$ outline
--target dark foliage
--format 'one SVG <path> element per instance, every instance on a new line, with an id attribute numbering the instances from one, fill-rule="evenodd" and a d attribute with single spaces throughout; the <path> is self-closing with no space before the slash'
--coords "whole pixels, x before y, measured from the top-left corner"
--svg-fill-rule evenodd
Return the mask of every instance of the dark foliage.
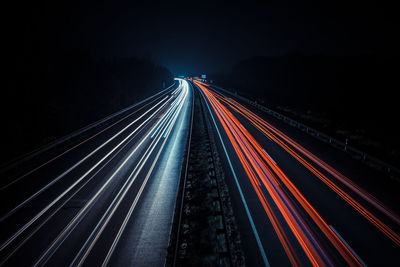
<path id="1" fill-rule="evenodd" d="M 2 138 L 2 162 L 28 151 L 34 149 L 121 109 L 131 105 L 155 93 L 173 82 L 172 74 L 165 68 L 157 65 L 149 60 L 133 58 L 106 60 L 95 60 L 85 55 L 77 53 L 72 53 L 47 60 L 36 58 L 25 59 L 9 66 L 8 71 L 2 92 L 2 104 L 3 124 L 5 137 Z"/>
<path id="2" fill-rule="evenodd" d="M 171 84 L 173 77 L 169 71 L 148 59 L 132 57 L 128 58 L 102 59 L 106 57 L 97 48 L 107 46 L 107 42 L 96 43 L 109 23 L 106 6 L 95 1 L 72 1 L 63 3 L 51 1 L 7 2 L 4 7 L 4 16 L 2 16 L 4 53 L 2 58 L 3 74 L 1 103 L 3 136 L 1 143 L 2 149 L 0 162 L 4 162 L 47 143 L 136 102 Z M 89 22 L 95 22 L 90 29 Z"/>
<path id="3" fill-rule="evenodd" d="M 292 114 L 317 114 L 322 115 L 324 123 L 320 125 L 311 125 L 342 139 L 358 135 L 363 135 L 357 145 L 361 148 L 389 161 L 399 163 L 400 153 L 400 145 L 396 128 L 398 99 L 396 95 L 399 85 L 398 75 L 399 71 L 398 58 L 394 57 L 381 57 L 369 55 L 351 56 L 313 56 L 292 55 L 278 58 L 257 57 L 242 61 L 235 66 L 229 75 L 217 75 L 213 77 L 217 82 L 259 101 L 266 103 L 269 107 L 286 107 L 286 110 L 295 110 Z M 337 136 L 337 131 L 346 132 L 347 136 Z"/>

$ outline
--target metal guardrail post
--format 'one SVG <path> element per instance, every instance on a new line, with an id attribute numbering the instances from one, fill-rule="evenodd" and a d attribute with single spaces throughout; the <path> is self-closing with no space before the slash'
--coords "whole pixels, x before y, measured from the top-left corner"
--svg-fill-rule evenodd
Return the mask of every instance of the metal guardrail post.
<path id="1" fill-rule="evenodd" d="M 236 90 L 234 93 L 230 91 L 214 85 L 211 86 L 215 88 L 233 95 L 246 102 L 269 114 L 274 117 L 289 123 L 291 125 L 297 125 L 298 128 L 316 137 L 323 141 L 338 147 L 342 147 L 348 154 L 350 150 L 360 155 L 361 159 L 366 162 L 367 161 L 374 164 L 379 166 L 383 170 L 390 174 L 395 173 L 400 178 L 400 169 L 394 167 L 371 156 L 348 145 L 348 138 L 344 143 L 311 128 L 296 121 L 289 119 L 281 114 L 257 103 L 256 101 L 252 101 L 244 97 L 239 95 Z M 321 135 L 324 139 L 320 138 Z"/>

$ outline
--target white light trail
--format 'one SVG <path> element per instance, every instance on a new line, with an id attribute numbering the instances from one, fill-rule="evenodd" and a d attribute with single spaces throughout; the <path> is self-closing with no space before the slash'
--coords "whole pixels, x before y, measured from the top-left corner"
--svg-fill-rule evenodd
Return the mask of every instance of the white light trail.
<path id="1" fill-rule="evenodd" d="M 149 147 L 145 152 L 138 164 L 134 169 L 112 202 L 99 222 L 94 229 L 82 248 L 76 256 L 72 264 L 73 266 L 86 248 L 86 252 L 82 257 L 78 265 L 82 263 L 89 253 L 118 207 L 130 188 L 152 152 L 158 144 L 163 134 L 168 130 L 169 123 L 163 126 L 156 139 L 152 141 Z M 46 250 L 36 262 L 33 266 L 43 265 L 48 261 L 58 248 L 74 229 L 87 213 L 89 209 L 97 200 L 101 193 L 103 193 L 107 186 L 124 165 L 128 162 L 131 157 L 144 142 L 148 138 L 150 134 L 160 123 L 160 120 L 146 135 L 125 160 L 111 176 L 107 181 L 86 204 L 70 222 Z M 180 109 L 174 112 L 174 116 L 171 118 L 172 124 L 176 123 L 177 115 L 180 111 Z M 188 88 L 186 88 L 180 95 L 186 97 Z M 90 238 L 92 240 L 91 244 L 88 246 Z M 93 237 L 97 230 L 97 233 L 93 240 Z M 158 154 L 161 153 L 161 148 Z"/>
<path id="2" fill-rule="evenodd" d="M 6 247 L 13 241 L 39 218 L 77 185 L 81 181 L 92 171 L 99 165 L 127 140 L 134 134 L 165 106 L 169 102 L 165 102 L 144 121 L 134 130 L 126 137 L 116 146 L 94 165 L 83 175 L 77 180 L 68 188 L 49 204 L 43 209 L 38 213 L 7 240 L 1 245 L 0 250 L 1 251 Z M 129 128 L 132 124 L 144 116 L 159 104 L 158 104 L 153 107 L 140 116 L 140 117 L 120 131 L 115 135 L 73 166 L 55 179 L 55 180 L 59 180 L 68 172 L 80 164 L 85 160 L 92 155 L 107 143 L 114 139 L 124 131 Z M 40 190 L 22 203 L 29 201 L 34 197 L 43 191 L 52 184 L 54 183 L 53 181 Z M 166 99 L 165 97 L 160 103 Z"/>

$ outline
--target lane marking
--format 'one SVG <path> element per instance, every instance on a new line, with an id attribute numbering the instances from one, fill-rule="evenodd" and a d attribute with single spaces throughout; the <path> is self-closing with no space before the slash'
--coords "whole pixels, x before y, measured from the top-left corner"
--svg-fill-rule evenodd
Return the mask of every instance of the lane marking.
<path id="1" fill-rule="evenodd" d="M 102 264 L 102 267 L 107 266 L 111 258 L 120 239 L 133 212 L 140 197 L 156 164 L 161 153 L 166 143 L 171 132 L 172 131 L 168 131 L 164 128 L 164 131 L 167 131 L 167 135 L 167 136 L 162 138 L 164 138 L 164 140 L 151 166 L 149 171 L 146 176 L 144 181 L 141 186 L 140 189 L 133 202 L 128 213 L 124 219 L 123 223 L 120 228 L 117 235 L 114 240 Z M 175 117 L 173 122 L 174 126 L 178 117 Z M 81 263 L 83 264 L 83 261 L 77 266 L 81 266 Z M 185 95 L 185 99 L 186 101 L 186 97 Z M 161 141 L 160 138 L 159 141 Z M 162 132 L 161 135 L 163 134 Z"/>
<path id="2" fill-rule="evenodd" d="M 279 188 L 271 178 L 265 171 L 261 166 L 259 161 L 250 149 L 251 146 L 246 145 L 243 138 L 239 136 L 241 136 L 238 131 L 242 131 L 237 127 L 237 123 L 229 121 L 228 117 L 224 114 L 224 110 L 221 110 L 222 106 L 218 105 L 218 100 L 213 98 L 212 102 L 216 105 L 215 109 L 217 109 L 219 113 L 220 111 L 227 126 L 234 135 L 235 140 L 243 150 L 250 161 L 249 163 L 258 165 L 258 169 L 266 179 L 268 186 L 263 182 L 270 194 L 275 196 L 279 199 L 273 201 L 278 205 L 280 211 L 283 215 L 288 213 L 293 220 L 290 227 L 294 233 L 302 233 L 304 237 L 310 244 L 320 258 L 322 254 L 326 258 L 325 254 L 318 243 L 314 238 L 307 227 L 305 225 L 286 198 L 279 189 Z M 292 229 L 297 225 L 298 229 Z M 275 201 L 280 201 L 280 205 Z M 281 205 L 285 208 L 282 210 Z M 251 159 L 254 161 L 251 163 Z"/>
<path id="3" fill-rule="evenodd" d="M 131 173 L 124 184 L 119 191 L 117 195 L 109 206 L 88 238 L 74 259 L 70 266 L 81 266 L 84 262 L 107 225 L 120 205 L 120 204 L 124 199 L 125 196 L 130 189 L 137 177 L 156 147 L 160 142 L 162 138 L 164 132 L 166 132 L 168 128 L 167 128 L 166 124 L 164 124 L 161 131 L 157 134 L 156 138 L 152 141 L 133 171 Z M 141 189 L 135 198 L 135 205 L 131 208 L 133 212 L 133 210 L 143 190 L 141 186 Z M 171 119 L 174 126 L 177 117 L 172 117 Z M 154 161 L 152 167 L 149 173 L 151 173 L 155 165 Z M 147 182 L 148 178 L 145 179 L 144 186 Z M 186 96 L 185 91 L 180 93 Z M 162 150 L 164 144 L 161 149 Z M 144 187 L 142 183 L 143 189 Z"/>
<path id="4" fill-rule="evenodd" d="M 87 213 L 91 207 L 99 198 L 98 198 L 103 192 L 111 181 L 115 178 L 116 175 L 122 168 L 131 158 L 147 139 L 152 131 L 156 126 L 156 124 L 139 143 L 119 166 L 102 186 L 96 193 L 75 216 L 62 231 L 58 236 L 39 258 L 36 261 L 33 266 L 41 266 L 46 264 L 47 262 L 53 255 L 61 245 L 64 241 L 80 222 L 84 217 Z"/>
<path id="5" fill-rule="evenodd" d="M 277 164 L 273 158 L 269 155 L 270 154 L 266 152 L 264 148 L 263 150 L 266 154 L 275 164 L 276 166 Z"/>
<path id="6" fill-rule="evenodd" d="M 39 218 L 48 210 L 54 205 L 64 196 L 71 190 L 81 181 L 93 170 L 110 155 L 136 132 L 162 108 L 169 102 L 165 102 L 164 104 L 160 106 L 157 110 L 132 132 L 123 140 L 109 152 L 99 161 L 90 169 L 76 181 L 67 189 L 43 209 L 35 216 L 23 226 L 7 240 L 1 245 L 0 250 L 1 251 L 6 247 L 13 241 Z"/>
<path id="7" fill-rule="evenodd" d="M 15 159 L 8 163 L 6 163 L 0 167 L 0 173 L 3 173 L 8 170 L 46 151 L 55 146 L 64 142 L 71 138 L 95 127 L 100 124 L 121 114 L 142 104 L 167 92 L 172 87 L 175 85 L 175 81 L 173 84 L 159 92 L 130 106 L 123 109 L 107 116 L 76 131 L 53 142 L 42 147 L 27 153 L 18 158 Z"/>
<path id="8" fill-rule="evenodd" d="M 366 264 L 358 255 L 350 246 L 344 239 L 335 229 L 332 225 L 329 225 L 329 226 L 332 230 L 342 241 L 346 246 L 353 254 L 357 259 L 363 266 L 367 266 Z"/>
<path id="9" fill-rule="evenodd" d="M 5 185 L 0 188 L 0 191 L 2 191 L 9 187 L 18 182 L 25 177 L 35 172 L 36 171 L 52 162 L 85 143 L 102 133 L 108 130 L 114 126 L 120 123 L 133 115 L 137 113 L 156 101 L 162 98 L 160 96 L 141 107 L 131 112 L 122 118 L 103 129 L 86 139 L 70 148 L 69 148 L 61 153 L 42 164 L 34 168 Z"/>
<path id="10" fill-rule="evenodd" d="M 54 210 L 52 214 L 51 214 L 43 220 L 37 228 L 26 236 L 25 239 L 16 246 L 11 253 L 8 254 L 5 258 L 1 259 L 0 266 L 5 262 L 21 247 L 40 229 L 61 209 L 63 208 L 66 203 L 67 203 L 83 188 L 101 171 L 129 144 L 137 134 L 130 138 L 132 138 L 132 139 L 125 143 L 122 147 L 118 149 L 118 151 L 107 160 L 96 172 L 92 174 L 90 178 L 83 183 L 79 188 L 77 188 L 75 192 L 66 199 Z"/>
<path id="11" fill-rule="evenodd" d="M 270 265 L 263 247 L 252 217 L 245 199 L 236 174 L 234 170 L 228 153 L 219 130 L 213 115 L 207 102 L 207 100 L 203 94 L 203 92 L 200 93 L 203 97 L 212 119 L 222 145 L 224 152 L 226 156 L 235 181 L 237 187 L 243 204 L 245 208 L 247 216 L 251 225 L 252 230 L 254 235 L 263 260 L 265 266 L 269 267 Z"/>
<path id="12" fill-rule="evenodd" d="M 176 267 L 176 262 L 179 245 L 180 228 L 182 219 L 183 207 L 184 200 L 185 194 L 185 188 L 187 177 L 189 162 L 189 157 L 191 148 L 191 144 L 193 127 L 193 122 L 195 105 L 194 101 L 195 97 L 194 92 L 194 87 L 190 86 L 192 88 L 191 93 L 192 100 L 191 111 L 190 127 L 189 132 L 187 154 L 185 170 L 181 199 L 181 203 L 180 208 L 178 223 L 177 232 L 176 236 L 177 236 L 174 250 L 174 254 L 172 266 Z M 170 237 L 172 234 L 172 228 L 171 226 L 170 232 Z M 189 84 L 186 80 L 186 83 L 188 87 L 189 88 Z M 166 265 L 166 261 L 165 259 L 164 266 Z M 173 224 L 173 221 L 171 221 L 171 225 Z M 175 215 L 175 210 L 174 212 L 174 217 Z"/>
<path id="13" fill-rule="evenodd" d="M 112 137 L 105 142 L 72 166 L 68 169 L 59 175 L 53 180 L 19 204 L 0 218 L 0 223 L 16 212 L 43 192 L 62 178 L 77 167 L 86 160 L 102 148 L 113 140 L 127 129 L 146 115 L 150 111 L 161 103 L 169 97 L 165 97 L 158 103 L 129 124 Z M 129 136 L 120 143 L 109 153 L 93 167 L 89 171 L 85 173 L 84 177 L 85 176 L 96 167 L 113 151 L 131 136 Z M 165 105 L 168 101 L 164 103 L 164 104 L 145 120 L 145 122 L 147 121 Z M 137 127 L 131 134 L 131 135 L 139 129 L 144 123 L 143 123 Z M 3 249 L 4 245 L 1 245 L 0 251 Z"/>

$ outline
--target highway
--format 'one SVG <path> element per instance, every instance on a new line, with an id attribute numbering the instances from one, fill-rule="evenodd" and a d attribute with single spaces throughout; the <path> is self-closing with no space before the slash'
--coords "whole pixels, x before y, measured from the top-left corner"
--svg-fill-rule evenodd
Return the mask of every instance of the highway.
<path id="1" fill-rule="evenodd" d="M 194 80 L 197 89 L 201 91 L 204 109 L 216 132 L 219 153 L 224 160 L 224 170 L 242 239 L 247 266 L 284 266 L 288 265 L 325 266 L 348 265 L 352 266 L 379 265 L 397 265 L 400 251 L 400 224 L 398 187 L 397 182 L 378 179 L 380 174 L 374 172 L 342 152 L 268 116 L 248 107 L 233 95 L 226 95 L 205 83 Z"/>
<path id="2" fill-rule="evenodd" d="M 164 266 L 170 234 L 184 153 L 190 127 L 193 96 L 193 90 L 187 81 L 176 78 L 175 85 L 155 96 L 146 100 L 140 105 L 125 112 L 100 129 L 94 128 L 89 131 L 67 149 L 53 151 L 50 157 L 40 161 L 30 160 L 24 165 L 23 172 L 14 171 L 19 175 L 1 178 L 0 251 L 0 266 L 79 266 L 83 265 L 94 266 L 106 265 L 129 266 Z"/>
<path id="3" fill-rule="evenodd" d="M 1 206 L 0 215 L 0 266 L 165 266 L 182 170 L 185 161 L 185 149 L 192 129 L 195 97 L 205 119 L 211 129 L 221 163 L 244 253 L 246 266 L 337 266 L 396 265 L 400 251 L 400 228 L 398 182 L 388 179 L 352 158 L 347 154 L 245 104 L 233 94 L 229 94 L 198 80 L 176 79 L 175 84 L 138 104 L 89 127 L 84 131 L 56 143 L 42 154 L 34 152 L 1 172 L 0 189 Z"/>

